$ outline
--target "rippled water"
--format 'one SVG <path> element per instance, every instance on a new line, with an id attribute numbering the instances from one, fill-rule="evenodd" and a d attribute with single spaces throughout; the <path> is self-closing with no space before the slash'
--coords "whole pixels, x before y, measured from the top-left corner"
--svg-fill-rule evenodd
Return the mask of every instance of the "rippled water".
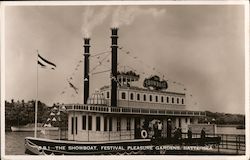
<path id="1" fill-rule="evenodd" d="M 34 132 L 6 132 L 5 142 L 6 144 L 6 149 L 5 147 L 6 153 L 4 154 L 9 155 L 23 155 L 25 154 L 24 139 L 26 137 L 32 137 L 34 136 Z M 217 129 L 217 133 L 220 134 L 239 134 L 243 135 L 245 134 L 245 130 L 243 129 L 237 129 L 234 127 L 218 127 Z M 38 137 L 40 137 L 42 136 L 40 132 L 38 132 Z"/>
<path id="2" fill-rule="evenodd" d="M 217 127 L 217 134 L 234 134 L 241 135 L 245 135 L 245 129 L 238 129 L 234 127 Z"/>
<path id="3" fill-rule="evenodd" d="M 26 137 L 34 137 L 34 132 L 6 132 L 5 137 L 6 135 L 5 140 L 5 145 L 6 143 L 5 150 L 6 151 L 5 154 L 8 155 L 23 155 L 25 154 L 24 139 Z M 40 133 L 38 131 L 38 137 Z"/>

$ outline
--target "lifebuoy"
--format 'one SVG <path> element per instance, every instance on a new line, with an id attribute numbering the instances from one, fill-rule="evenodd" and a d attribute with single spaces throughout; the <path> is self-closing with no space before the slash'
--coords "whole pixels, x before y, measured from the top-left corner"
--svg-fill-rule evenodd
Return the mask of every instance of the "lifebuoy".
<path id="1" fill-rule="evenodd" d="M 147 138 L 148 134 L 146 130 L 142 130 L 141 132 L 141 136 L 143 139 Z"/>

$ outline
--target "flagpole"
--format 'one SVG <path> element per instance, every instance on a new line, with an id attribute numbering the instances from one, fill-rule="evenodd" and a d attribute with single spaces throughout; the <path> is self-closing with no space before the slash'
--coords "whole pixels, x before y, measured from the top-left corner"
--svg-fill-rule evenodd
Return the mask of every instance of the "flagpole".
<path id="1" fill-rule="evenodd" d="M 36 90 L 37 94 L 36 92 L 36 97 L 35 112 L 35 129 L 34 136 L 36 139 L 37 135 L 37 117 L 38 103 L 38 49 L 37 52 L 37 56 L 36 54 L 37 60 L 36 62 L 37 66 L 37 83 Z"/>

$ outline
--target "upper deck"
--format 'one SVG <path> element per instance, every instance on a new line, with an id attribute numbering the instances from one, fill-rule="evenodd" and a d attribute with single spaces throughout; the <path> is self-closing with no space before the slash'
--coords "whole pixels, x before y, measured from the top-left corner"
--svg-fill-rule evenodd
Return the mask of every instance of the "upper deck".
<path id="1" fill-rule="evenodd" d="M 131 107 L 135 108 L 154 109 L 177 110 L 185 110 L 186 106 L 186 98 L 185 93 L 170 92 L 158 90 L 153 90 L 142 88 L 131 86 L 132 87 L 121 86 L 117 88 L 118 95 L 117 99 L 118 103 L 118 106 L 122 107 L 126 107 L 130 108 Z M 107 103 L 110 107 L 110 97 L 111 99 L 110 93 L 111 91 L 110 86 L 104 86 L 106 87 L 102 87 L 100 91 L 106 100 L 107 100 Z"/>

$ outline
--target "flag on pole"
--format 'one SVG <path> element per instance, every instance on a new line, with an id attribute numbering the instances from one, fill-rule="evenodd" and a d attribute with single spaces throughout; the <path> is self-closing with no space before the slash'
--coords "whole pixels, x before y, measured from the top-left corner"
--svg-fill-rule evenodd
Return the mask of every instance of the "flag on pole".
<path id="1" fill-rule="evenodd" d="M 54 70 L 56 67 L 56 65 L 48 60 L 44 58 L 38 53 L 38 62 L 37 62 L 42 68 L 46 68 L 49 67 Z"/>

